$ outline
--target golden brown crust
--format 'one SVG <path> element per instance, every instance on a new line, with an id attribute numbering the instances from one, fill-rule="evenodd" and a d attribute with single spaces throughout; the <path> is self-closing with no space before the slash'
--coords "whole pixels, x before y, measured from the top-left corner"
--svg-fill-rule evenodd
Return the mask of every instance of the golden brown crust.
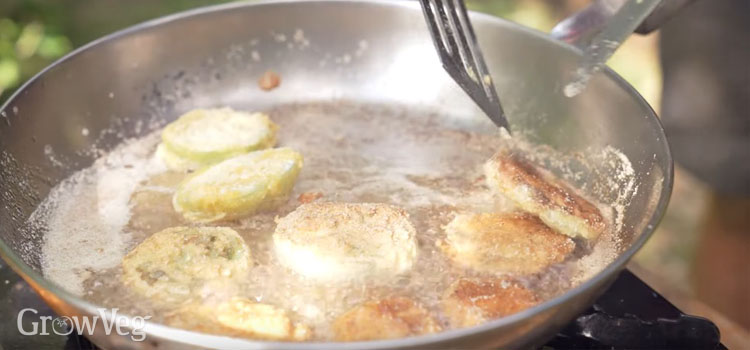
<path id="1" fill-rule="evenodd" d="M 438 323 L 426 310 L 409 298 L 401 297 L 391 297 L 377 301 L 371 301 L 358 306 L 348 311 L 337 318 L 332 325 L 336 340 L 341 341 L 362 341 L 369 340 L 401 338 L 405 337 L 438 332 L 442 329 Z"/>
<path id="2" fill-rule="evenodd" d="M 488 182 L 491 188 L 497 190 L 514 201 L 523 209 L 539 216 L 547 224 L 565 234 L 573 237 L 580 236 L 589 239 L 594 239 L 606 229 L 606 223 L 599 209 L 589 201 L 578 195 L 567 186 L 545 175 L 519 155 L 503 149 L 485 164 L 485 170 Z"/>
<path id="3" fill-rule="evenodd" d="M 447 234 L 445 240 L 438 242 L 438 246 L 457 263 L 481 271 L 499 273 L 518 273 L 522 274 L 535 273 L 552 264 L 561 262 L 574 250 L 575 244 L 570 238 L 554 231 L 534 215 L 518 213 L 458 214 L 445 228 Z"/>
<path id="4" fill-rule="evenodd" d="M 443 311 L 454 327 L 468 327 L 480 324 L 487 321 L 512 314 L 533 306 L 539 302 L 538 298 L 533 293 L 516 282 L 506 279 L 495 279 L 479 281 L 474 281 L 466 279 L 460 279 L 451 285 L 445 293 L 443 299 Z"/>

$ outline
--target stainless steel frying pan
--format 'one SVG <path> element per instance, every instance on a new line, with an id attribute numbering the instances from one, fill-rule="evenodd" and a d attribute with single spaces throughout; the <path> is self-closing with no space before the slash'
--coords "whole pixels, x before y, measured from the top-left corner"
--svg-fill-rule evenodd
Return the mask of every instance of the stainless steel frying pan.
<path id="1" fill-rule="evenodd" d="M 29 82 L 8 101 L 0 115 L 0 254 L 15 270 L 26 279 L 58 314 L 72 316 L 95 315 L 98 307 L 61 289 L 40 274 L 40 256 L 46 228 L 27 225 L 27 218 L 56 183 L 93 162 L 97 154 L 90 149 L 109 150 L 125 138 L 142 135 L 192 107 L 227 105 L 263 109 L 284 104 L 336 100 L 436 108 L 447 115 L 446 126 L 492 131 L 492 125 L 441 68 L 417 3 L 376 0 L 350 1 L 317 0 L 231 4 L 192 11 L 151 21 L 97 40 L 54 64 Z M 562 295 L 519 313 L 472 328 L 404 339 L 358 343 L 288 343 L 262 342 L 208 335 L 146 323 L 147 340 L 133 343 L 129 336 L 107 335 L 100 327 L 90 338 L 99 346 L 110 349 L 237 348 L 349 349 L 353 348 L 482 347 L 519 348 L 541 343 L 593 302 L 652 233 L 666 206 L 672 186 L 672 161 L 664 133 L 654 112 L 633 88 L 610 70 L 594 77 L 585 93 L 566 99 L 560 91 L 581 58 L 580 50 L 518 25 L 478 13 L 471 16 L 511 124 L 531 141 L 571 154 L 588 148 L 617 147 L 631 160 L 638 187 L 624 212 L 623 243 L 619 257 L 588 281 Z M 281 73 L 282 87 L 269 93 L 258 90 L 256 80 L 268 68 Z"/>

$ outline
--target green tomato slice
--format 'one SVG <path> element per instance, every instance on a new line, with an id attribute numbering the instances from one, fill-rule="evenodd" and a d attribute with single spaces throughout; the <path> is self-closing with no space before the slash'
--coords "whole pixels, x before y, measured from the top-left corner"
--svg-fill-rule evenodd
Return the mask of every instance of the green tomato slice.
<path id="1" fill-rule="evenodd" d="M 168 169 L 184 172 L 185 171 L 199 169 L 203 167 L 202 163 L 178 156 L 165 147 L 166 146 L 162 143 L 157 146 L 156 152 L 156 156 L 164 162 Z"/>
<path id="2" fill-rule="evenodd" d="M 250 250 L 236 231 L 225 227 L 171 227 L 153 234 L 125 256 L 122 262 L 122 281 L 140 294 L 165 303 L 179 302 L 197 296 L 207 283 L 217 284 L 221 281 L 244 277 L 252 264 Z"/>
<path id="3" fill-rule="evenodd" d="M 287 201 L 303 163 L 302 155 L 289 148 L 280 148 L 253 152 L 228 159 L 199 171 L 185 179 L 179 186 L 173 198 L 173 208 L 188 220 L 194 222 L 208 222 L 238 218 L 250 215 L 259 210 L 272 209 Z"/>
<path id="4" fill-rule="evenodd" d="M 162 144 L 163 148 L 160 152 L 160 156 L 170 168 L 179 167 L 176 171 L 186 167 L 191 169 L 212 164 L 237 155 L 271 147 L 275 144 L 277 127 L 264 113 L 250 113 L 235 111 L 228 108 L 220 109 L 197 109 L 184 114 L 175 121 L 166 126 L 162 133 Z"/>

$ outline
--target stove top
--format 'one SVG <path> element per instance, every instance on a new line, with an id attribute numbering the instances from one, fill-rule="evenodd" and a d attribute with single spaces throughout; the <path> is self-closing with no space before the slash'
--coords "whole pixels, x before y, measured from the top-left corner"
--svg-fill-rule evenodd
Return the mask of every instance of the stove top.
<path id="1" fill-rule="evenodd" d="M 704 318 L 686 315 L 629 271 L 625 270 L 607 291 L 592 307 L 583 313 L 539 350 L 575 349 L 727 349 L 720 342 L 719 330 L 711 321 Z M 60 350 L 96 350 L 95 346 L 85 338 L 74 334 L 69 336 L 58 335 L 47 328 L 47 335 L 22 335 L 17 322 L 19 312 L 27 307 L 39 312 L 33 317 L 38 321 L 43 316 L 57 317 L 18 275 L 0 261 L 0 349 L 9 350 L 19 349 Z M 34 325 L 26 317 L 22 324 L 24 331 L 32 330 Z"/>
<path id="2" fill-rule="evenodd" d="M 625 270 L 602 296 L 586 311 L 567 326 L 541 349 L 723 349 L 727 349 L 720 342 L 720 335 L 718 327 L 708 319 L 684 314 L 677 308 L 629 271 Z"/>

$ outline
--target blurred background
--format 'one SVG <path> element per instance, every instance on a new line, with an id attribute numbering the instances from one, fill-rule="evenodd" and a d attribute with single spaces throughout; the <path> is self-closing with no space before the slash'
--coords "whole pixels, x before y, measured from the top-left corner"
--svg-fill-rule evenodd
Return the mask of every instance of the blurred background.
<path id="1" fill-rule="evenodd" d="M 4 101 L 21 84 L 47 65 L 74 49 L 96 38 L 144 20 L 187 9 L 227 1 L 186 0 L 1 0 L 0 5 L 0 102 Z M 726 344 L 750 345 L 750 339 L 737 318 L 724 312 L 716 312 L 717 307 L 710 297 L 698 295 L 692 274 L 700 230 L 709 207 L 710 189 L 677 165 L 674 193 L 667 213 L 656 233 L 636 257 L 630 268 L 659 291 L 687 312 L 709 317 L 720 326 Z M 659 57 L 659 32 L 644 36 L 633 35 L 610 60 L 609 65 L 634 86 L 658 112 L 661 104 L 662 74 Z M 588 4 L 589 0 L 468 0 L 469 8 L 492 14 L 546 32 L 567 15 Z M 748 305 L 735 305 L 741 309 L 747 309 Z"/>

